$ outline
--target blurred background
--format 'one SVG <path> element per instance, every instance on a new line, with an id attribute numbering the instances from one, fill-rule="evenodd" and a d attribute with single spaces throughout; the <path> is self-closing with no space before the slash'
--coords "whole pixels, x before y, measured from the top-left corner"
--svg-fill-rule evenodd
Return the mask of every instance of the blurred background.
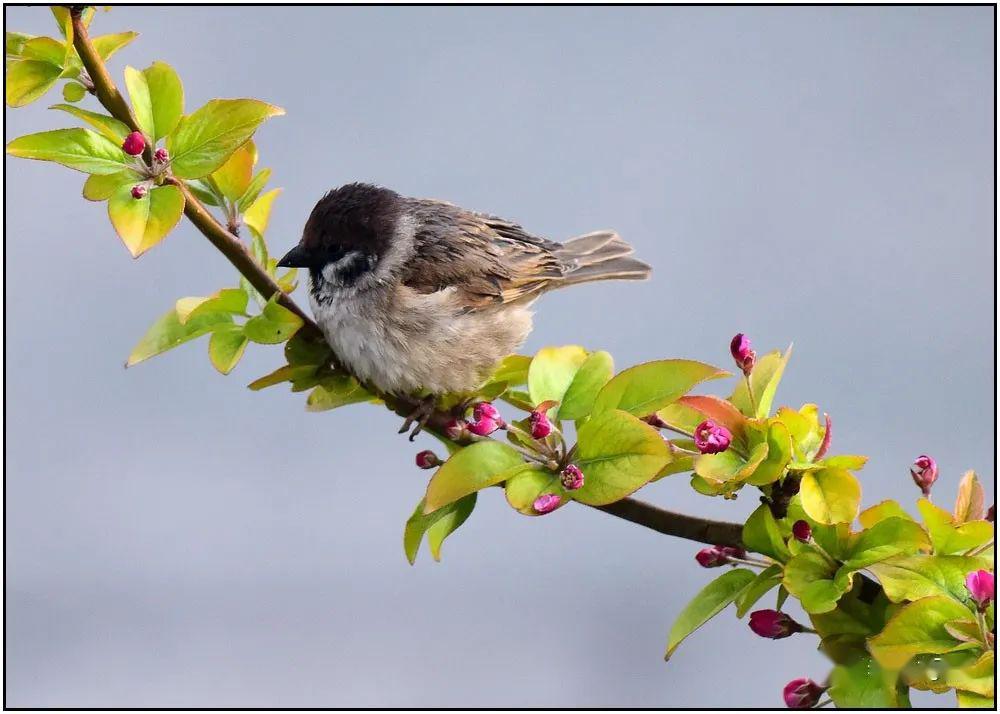
<path id="1" fill-rule="evenodd" d="M 188 111 L 217 96 L 257 96 L 288 110 L 257 133 L 262 162 L 285 191 L 275 205 L 268 237 L 275 254 L 296 243 L 308 211 L 326 190 L 351 180 L 375 181 L 409 195 L 441 198 L 520 221 L 531 231 L 557 239 L 613 226 L 656 268 L 648 284 L 600 283 L 546 296 L 525 351 L 571 342 L 612 351 L 620 368 L 657 357 L 688 357 L 727 366 L 730 336 L 744 330 L 762 352 L 796 343 L 777 403 L 817 402 L 834 420 L 833 452 L 871 455 L 861 476 L 866 505 L 894 496 L 915 509 L 908 464 L 925 452 L 942 466 L 936 500 L 949 507 L 962 471 L 976 468 L 994 498 L 994 9 L 987 7 L 857 8 L 194 8 L 125 7 L 96 15 L 94 33 L 138 29 L 142 36 L 110 62 L 119 83 L 125 66 L 168 60 L 185 80 Z M 84 176 L 54 165 L 6 158 L 6 705 L 16 707 L 780 706 L 782 685 L 797 676 L 825 677 L 830 667 L 809 636 L 763 641 L 727 611 L 686 642 L 668 665 L 661 660 L 672 619 L 715 572 L 695 565 L 696 544 L 666 537 L 580 506 L 534 520 L 512 512 L 499 493 L 485 493 L 471 519 L 447 542 L 439 565 L 424 550 L 413 568 L 402 555 L 402 528 L 427 483 L 412 455 L 437 442 L 406 443 L 394 414 L 368 405 L 312 415 L 283 387 L 252 394 L 244 385 L 282 363 L 280 348 L 254 347 L 228 379 L 213 371 L 202 340 L 126 371 L 122 361 L 150 324 L 181 296 L 207 294 L 237 279 L 229 265 L 185 222 L 154 251 L 134 263 L 107 222 L 104 206 L 78 199 Z M 749 491 L 735 503 L 697 496 L 682 476 L 656 483 L 640 496 L 672 509 L 731 520 L 743 519 L 756 504 Z M 62 100 L 57 90 L 29 108 L 5 112 L 5 139 L 76 122 L 44 107 Z M 7 29 L 51 35 L 57 31 L 46 8 L 5 8 Z M 916 695 L 915 704 L 954 703 Z"/>

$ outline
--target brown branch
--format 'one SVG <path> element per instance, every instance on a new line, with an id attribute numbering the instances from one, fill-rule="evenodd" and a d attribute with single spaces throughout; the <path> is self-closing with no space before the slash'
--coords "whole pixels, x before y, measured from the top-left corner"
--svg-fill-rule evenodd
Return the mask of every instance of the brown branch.
<path id="1" fill-rule="evenodd" d="M 276 283 L 256 261 L 240 240 L 216 219 L 181 180 L 169 177 L 169 182 L 181 189 L 185 199 L 185 214 L 195 226 L 266 299 L 278 293 L 280 303 L 304 320 L 303 330 L 316 336 L 321 335 L 318 326 Z M 719 522 L 672 512 L 632 498 L 627 498 L 615 503 L 597 508 L 612 515 L 661 533 L 713 545 L 740 545 L 742 528 L 740 524 Z M 75 45 L 85 69 L 93 82 L 97 98 L 107 111 L 135 131 L 141 130 L 128 104 L 111 78 L 103 61 L 94 48 L 82 19 L 83 6 L 71 6 Z M 418 406 L 418 402 L 410 398 L 379 394 L 390 409 L 401 416 L 407 416 Z M 435 411 L 425 429 L 443 436 L 445 426 L 452 417 L 448 412 Z"/>

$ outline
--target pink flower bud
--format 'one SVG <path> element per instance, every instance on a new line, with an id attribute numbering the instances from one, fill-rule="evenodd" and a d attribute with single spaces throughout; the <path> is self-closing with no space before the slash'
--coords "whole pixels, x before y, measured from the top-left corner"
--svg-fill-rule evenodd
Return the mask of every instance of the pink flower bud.
<path id="1" fill-rule="evenodd" d="M 466 424 L 469 431 L 479 436 L 487 436 L 501 428 L 501 424 L 490 418 L 484 416 L 473 422 Z"/>
<path id="2" fill-rule="evenodd" d="M 968 574 L 965 582 L 970 595 L 980 611 L 985 611 L 990 603 L 995 600 L 995 575 L 987 570 L 979 570 Z"/>
<path id="3" fill-rule="evenodd" d="M 452 419 L 445 425 L 444 430 L 445 436 L 449 439 L 455 441 L 461 440 L 466 436 L 468 429 L 465 421 L 457 419 Z"/>
<path id="4" fill-rule="evenodd" d="M 529 423 L 531 436 L 535 439 L 544 439 L 552 432 L 552 423 L 544 412 L 534 411 L 529 415 Z"/>
<path id="5" fill-rule="evenodd" d="M 710 568 L 719 567 L 726 564 L 728 560 L 718 547 L 708 547 L 697 552 L 695 558 L 699 565 L 705 568 Z"/>
<path id="6" fill-rule="evenodd" d="M 695 444 L 701 453 L 706 454 L 713 454 L 725 451 L 730 445 L 732 436 L 729 430 L 711 420 L 705 420 L 697 426 L 694 432 L 694 438 Z"/>
<path id="7" fill-rule="evenodd" d="M 817 704 L 825 689 L 809 678 L 799 678 L 789 682 L 783 689 L 783 698 L 787 708 L 798 709 L 807 709 L 812 708 Z"/>
<path id="8" fill-rule="evenodd" d="M 809 541 L 812 536 L 811 526 L 804 520 L 797 520 L 792 527 L 792 533 L 794 538 L 799 541 L 804 543 Z"/>
<path id="9" fill-rule="evenodd" d="M 125 153 L 134 156 L 141 154 L 145 148 L 145 140 L 141 132 L 135 131 L 127 136 L 122 144 L 122 148 Z"/>
<path id="10" fill-rule="evenodd" d="M 561 497 L 556 494 L 547 493 L 539 496 L 533 501 L 533 510 L 539 514 L 546 514 L 556 509 L 561 504 Z"/>
<path id="11" fill-rule="evenodd" d="M 418 467 L 422 469 L 431 469 L 436 467 L 442 463 L 438 456 L 433 451 L 425 450 L 418 453 L 415 460 Z"/>
<path id="12" fill-rule="evenodd" d="M 169 156 L 168 151 L 164 148 L 158 148 L 154 153 L 154 160 L 157 162 L 162 164 L 167 162 L 169 160 Z"/>
<path id="13" fill-rule="evenodd" d="M 147 194 L 148 190 L 145 186 L 141 184 L 137 184 L 132 187 L 131 192 L 131 196 L 135 199 L 141 199 Z"/>
<path id="14" fill-rule="evenodd" d="M 718 545 L 700 550 L 695 557 L 696 561 L 703 567 L 710 568 L 722 566 L 728 563 L 730 558 L 745 558 L 746 552 L 743 548 L 728 546 L 718 546 Z"/>
<path id="15" fill-rule="evenodd" d="M 731 340 L 731 354 L 737 366 L 745 375 L 749 376 L 753 369 L 756 359 L 756 352 L 752 350 L 750 341 L 744 333 L 739 333 Z"/>
<path id="16" fill-rule="evenodd" d="M 910 468 L 911 475 L 915 483 L 921 490 L 924 496 L 929 496 L 932 486 L 938 477 L 938 468 L 936 462 L 933 458 L 926 455 L 920 455 L 913 463 Z"/>
<path id="17" fill-rule="evenodd" d="M 803 630 L 802 626 L 785 613 L 774 610 L 760 610 L 750 613 L 749 626 L 754 633 L 762 637 L 773 639 L 783 639 Z"/>
<path id="18" fill-rule="evenodd" d="M 584 484 L 584 474 L 575 464 L 568 464 L 561 474 L 561 482 L 564 488 L 568 490 L 575 490 L 581 488 Z"/>
<path id="19" fill-rule="evenodd" d="M 497 422 L 501 422 L 503 421 L 499 412 L 490 402 L 482 402 L 475 405 L 473 411 L 473 419 L 476 421 L 487 418 Z"/>
<path id="20" fill-rule="evenodd" d="M 990 522 L 995 522 L 995 503 L 989 507 L 986 514 L 985 519 Z"/>

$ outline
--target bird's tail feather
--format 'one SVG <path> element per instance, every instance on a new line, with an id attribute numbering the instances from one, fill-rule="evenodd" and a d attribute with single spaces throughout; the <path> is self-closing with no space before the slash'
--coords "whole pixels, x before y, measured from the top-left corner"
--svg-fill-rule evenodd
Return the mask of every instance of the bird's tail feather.
<path id="1" fill-rule="evenodd" d="M 643 280 L 648 278 L 651 273 L 651 267 L 645 263 L 634 258 L 626 257 L 633 253 L 633 248 L 613 231 L 598 231 L 568 240 L 557 252 L 558 257 L 570 267 L 557 285 L 559 287 L 600 280 Z"/>

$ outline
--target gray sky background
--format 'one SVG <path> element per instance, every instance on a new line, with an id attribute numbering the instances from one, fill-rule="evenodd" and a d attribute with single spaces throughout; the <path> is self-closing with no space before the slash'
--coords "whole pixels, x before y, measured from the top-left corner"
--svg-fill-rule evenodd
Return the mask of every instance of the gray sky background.
<path id="1" fill-rule="evenodd" d="M 861 476 L 867 505 L 889 497 L 915 502 L 907 464 L 924 451 L 941 463 L 938 501 L 950 505 L 961 472 L 978 469 L 994 497 L 993 9 L 989 8 L 145 8 L 98 14 L 95 32 L 139 29 L 141 38 L 113 59 L 113 72 L 163 59 L 185 80 L 188 110 L 215 96 L 255 96 L 287 108 L 258 133 L 262 161 L 285 191 L 274 209 L 269 237 L 275 253 L 295 243 L 312 204 L 329 188 L 358 178 L 504 215 L 556 240 L 597 228 L 616 227 L 656 269 L 648 284 L 594 284 L 544 298 L 527 349 L 576 342 L 613 352 L 619 367 L 661 357 L 688 357 L 727 365 L 729 337 L 744 330 L 762 350 L 797 345 L 777 401 L 796 406 L 814 400 L 835 419 L 834 451 L 872 456 Z M 180 296 L 206 294 L 235 280 L 229 265 L 186 222 L 146 257 L 133 263 L 107 223 L 104 206 L 77 200 L 84 176 L 59 167 L 6 158 L 7 705 L 12 706 L 779 706 L 783 683 L 797 676 L 825 677 L 829 667 L 807 635 L 776 642 L 758 639 L 728 611 L 688 641 L 668 665 L 661 659 L 672 618 L 717 571 L 703 571 L 691 559 L 697 548 L 578 506 L 538 520 L 518 516 L 497 493 L 485 494 L 471 520 L 446 543 L 441 565 L 423 553 L 412 569 L 401 552 L 402 526 L 422 494 L 427 475 L 411 466 L 415 448 L 394 434 L 399 421 L 385 410 L 361 406 L 315 415 L 283 388 L 252 394 L 244 385 L 281 363 L 280 349 L 255 346 L 229 379 L 214 372 L 202 341 L 125 372 L 120 365 L 145 329 Z M 674 509 L 738 520 L 755 506 L 750 492 L 733 504 L 697 496 L 681 476 L 646 489 L 641 496 Z M 56 91 L 28 109 L 5 111 L 6 138 L 74 122 L 44 108 L 62 99 Z M 41 7 L 6 9 L 8 28 L 53 35 L 50 14 Z"/>

